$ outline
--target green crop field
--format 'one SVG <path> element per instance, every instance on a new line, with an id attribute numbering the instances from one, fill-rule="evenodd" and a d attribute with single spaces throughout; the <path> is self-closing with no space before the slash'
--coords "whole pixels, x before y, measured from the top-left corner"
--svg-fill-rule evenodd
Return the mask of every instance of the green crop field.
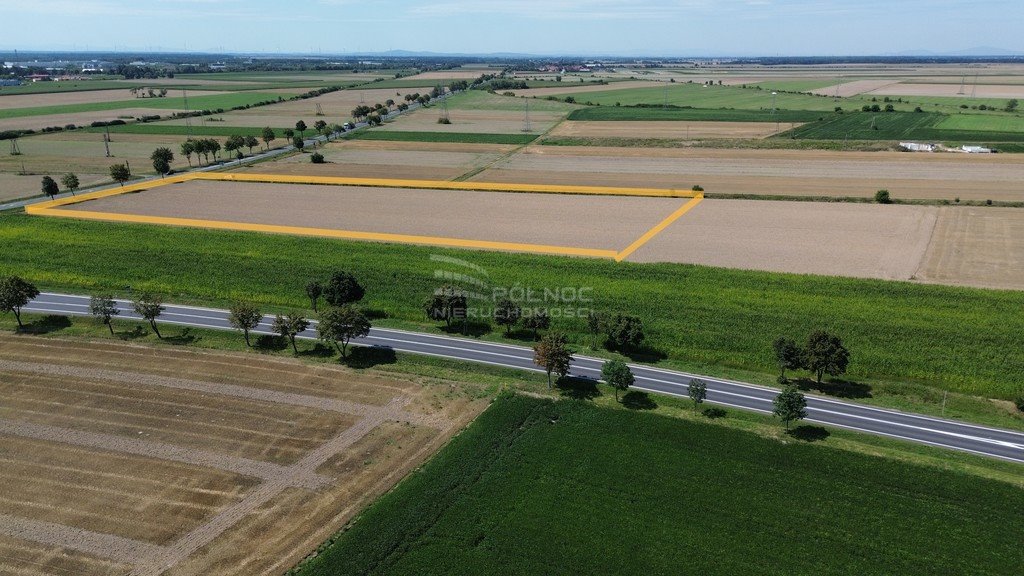
<path id="1" fill-rule="evenodd" d="M 835 78 L 833 79 L 814 79 L 788 80 L 784 79 L 764 81 L 753 84 L 767 90 L 779 90 L 795 92 L 807 92 L 844 83 L 850 80 Z"/>
<path id="2" fill-rule="evenodd" d="M 1024 131 L 1016 132 L 1003 132 L 969 129 L 969 122 L 959 121 L 964 128 L 947 128 L 942 125 L 950 118 L 944 114 L 907 112 L 873 113 L 857 112 L 840 115 L 834 115 L 823 121 L 811 123 L 780 134 L 776 138 L 816 139 L 823 140 L 894 140 L 905 139 L 956 142 L 964 142 L 969 141 L 983 143 L 1014 142 L 1024 142 Z"/>
<path id="3" fill-rule="evenodd" d="M 773 97 L 770 90 L 758 90 L 733 86 L 715 86 L 705 87 L 700 84 L 677 83 L 664 84 L 657 86 L 614 90 L 612 86 L 608 91 L 587 92 L 574 94 L 568 93 L 560 97 L 571 95 L 580 103 L 590 102 L 604 106 L 613 106 L 617 103 L 626 106 L 642 104 L 657 105 L 667 104 L 683 107 L 687 106 L 695 108 L 729 108 L 751 110 L 772 110 Z M 776 108 L 784 110 L 799 110 L 832 111 L 837 104 L 830 98 L 814 96 L 805 94 L 779 93 L 775 98 Z"/>
<path id="4" fill-rule="evenodd" d="M 133 86 L 142 86 L 141 82 L 117 80 L 87 80 L 81 81 L 41 82 L 30 83 L 19 86 L 0 87 L 0 97 L 8 95 L 30 94 L 61 93 L 121 89 L 125 89 L 125 94 Z"/>
<path id="5" fill-rule="evenodd" d="M 350 139 L 385 141 L 431 142 L 450 143 L 497 144 L 522 145 L 528 144 L 536 139 L 539 135 L 523 134 L 455 133 L 447 132 L 388 131 L 369 130 L 361 130 L 344 137 Z"/>
<path id="6" fill-rule="evenodd" d="M 780 274 L 673 264 L 635 264 L 589 259 L 433 248 L 286 236 L 36 217 L 9 212 L 0 215 L 0 274 L 21 274 L 46 289 L 72 291 L 122 290 L 125 285 L 161 292 L 171 301 L 224 305 L 239 297 L 270 306 L 306 308 L 305 282 L 339 268 L 352 271 L 367 287 L 366 306 L 410 327 L 433 329 L 419 306 L 438 283 L 431 254 L 451 255 L 484 268 L 493 287 L 592 287 L 593 308 L 606 312 L 625 311 L 643 318 L 651 351 L 693 369 L 716 367 L 774 374 L 770 342 L 780 334 L 801 338 L 814 329 L 825 326 L 841 335 L 852 352 L 849 378 L 898 380 L 988 397 L 1012 399 L 1024 380 L 1024 351 L 1019 344 L 1024 333 L 1024 292 L 987 290 L 871 280 Z M 581 346 L 591 342 L 582 318 L 555 318 L 554 325 Z"/>
<path id="7" fill-rule="evenodd" d="M 936 125 L 937 128 L 948 130 L 980 131 L 999 132 L 1024 133 L 1024 117 L 1015 115 L 969 114 L 958 114 L 949 116 Z"/>
<path id="8" fill-rule="evenodd" d="M 137 98 L 120 101 L 73 104 L 0 110 L 0 119 L 84 112 L 138 108 L 176 110 L 185 109 L 185 99 L 177 97 L 166 97 L 162 98 Z M 202 96 L 195 92 L 188 99 L 189 108 L 193 110 L 214 109 L 228 109 L 238 106 L 252 105 L 263 101 L 276 100 L 283 95 L 278 94 L 255 92 L 234 93 Z"/>
<path id="9" fill-rule="evenodd" d="M 712 121 L 735 122 L 814 122 L 831 115 L 822 112 L 779 110 L 774 114 L 769 110 L 704 109 L 693 108 L 628 107 L 622 106 L 596 106 L 577 109 L 570 114 L 568 119 L 578 121 Z"/>
<path id="10" fill-rule="evenodd" d="M 515 574 L 636 574 L 882 575 L 953 574 L 1018 575 L 1024 556 L 1019 536 L 1024 532 L 1024 490 L 1013 485 L 966 474 L 798 442 L 784 442 L 725 427 L 640 412 L 602 408 L 578 401 L 552 401 L 503 395 L 469 427 L 425 465 L 364 511 L 335 541 L 293 572 L 300 576 L 420 574 L 508 575 Z"/>

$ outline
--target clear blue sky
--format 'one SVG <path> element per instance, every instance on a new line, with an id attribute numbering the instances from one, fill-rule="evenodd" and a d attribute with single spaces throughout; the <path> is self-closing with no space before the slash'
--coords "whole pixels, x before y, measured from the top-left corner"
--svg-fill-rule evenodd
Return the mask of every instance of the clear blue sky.
<path id="1" fill-rule="evenodd" d="M 978 47 L 992 47 L 1024 53 L 1024 22 L 1020 0 L 711 0 L 479 0 L 471 2 L 437 0 L 0 0 L 0 49 L 45 50 L 170 50 L 252 52 L 304 52 L 345 53 L 396 50 L 475 53 L 506 52 L 547 54 L 784 55 L 854 55 L 898 53 L 917 49 L 945 53 Z"/>

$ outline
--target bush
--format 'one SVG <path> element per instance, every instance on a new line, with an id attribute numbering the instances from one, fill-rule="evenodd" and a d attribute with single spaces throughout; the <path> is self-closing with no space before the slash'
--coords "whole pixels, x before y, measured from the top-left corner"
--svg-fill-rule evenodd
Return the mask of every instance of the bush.
<path id="1" fill-rule="evenodd" d="M 888 190 L 883 189 L 877 191 L 874 198 L 876 203 L 883 204 L 891 204 L 892 200 L 890 194 Z"/>
<path id="2" fill-rule="evenodd" d="M 1024 412 L 1024 391 L 1015 399 L 1015 405 L 1019 412 Z"/>
<path id="3" fill-rule="evenodd" d="M 325 159 L 323 155 L 317 152 L 311 155 L 311 162 L 314 164 L 321 164 L 325 163 Z"/>
<path id="4" fill-rule="evenodd" d="M 694 185 L 691 189 L 692 191 L 697 192 L 703 192 L 704 190 L 704 188 L 702 186 L 698 185 Z"/>

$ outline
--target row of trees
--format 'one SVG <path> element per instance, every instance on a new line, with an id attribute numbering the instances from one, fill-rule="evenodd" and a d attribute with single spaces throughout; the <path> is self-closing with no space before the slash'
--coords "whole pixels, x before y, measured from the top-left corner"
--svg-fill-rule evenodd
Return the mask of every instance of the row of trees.
<path id="1" fill-rule="evenodd" d="M 825 374 L 836 377 L 846 372 L 850 359 L 849 350 L 844 346 L 840 337 L 823 330 L 815 330 L 808 336 L 805 346 L 801 347 L 793 339 L 782 336 L 773 341 L 772 346 L 776 364 L 780 371 L 778 383 L 787 384 L 786 370 L 808 370 L 820 386 Z"/>
<path id="2" fill-rule="evenodd" d="M 52 177 L 47 175 L 42 178 L 41 185 L 42 193 L 52 198 L 60 193 L 60 187 Z M 80 187 L 80 182 L 76 174 L 70 172 L 65 174 L 61 178 L 61 183 L 65 189 L 74 195 L 75 191 Z"/>

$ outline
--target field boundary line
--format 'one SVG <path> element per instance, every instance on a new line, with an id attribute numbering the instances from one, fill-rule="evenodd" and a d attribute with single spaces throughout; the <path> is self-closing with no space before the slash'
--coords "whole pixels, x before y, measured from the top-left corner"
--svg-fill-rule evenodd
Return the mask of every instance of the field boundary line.
<path id="1" fill-rule="evenodd" d="M 697 193 L 694 197 L 658 224 L 649 230 L 630 245 L 615 255 L 615 261 L 620 262 L 632 254 L 651 240 L 668 227 L 699 204 L 704 198 L 703 193 Z"/>

